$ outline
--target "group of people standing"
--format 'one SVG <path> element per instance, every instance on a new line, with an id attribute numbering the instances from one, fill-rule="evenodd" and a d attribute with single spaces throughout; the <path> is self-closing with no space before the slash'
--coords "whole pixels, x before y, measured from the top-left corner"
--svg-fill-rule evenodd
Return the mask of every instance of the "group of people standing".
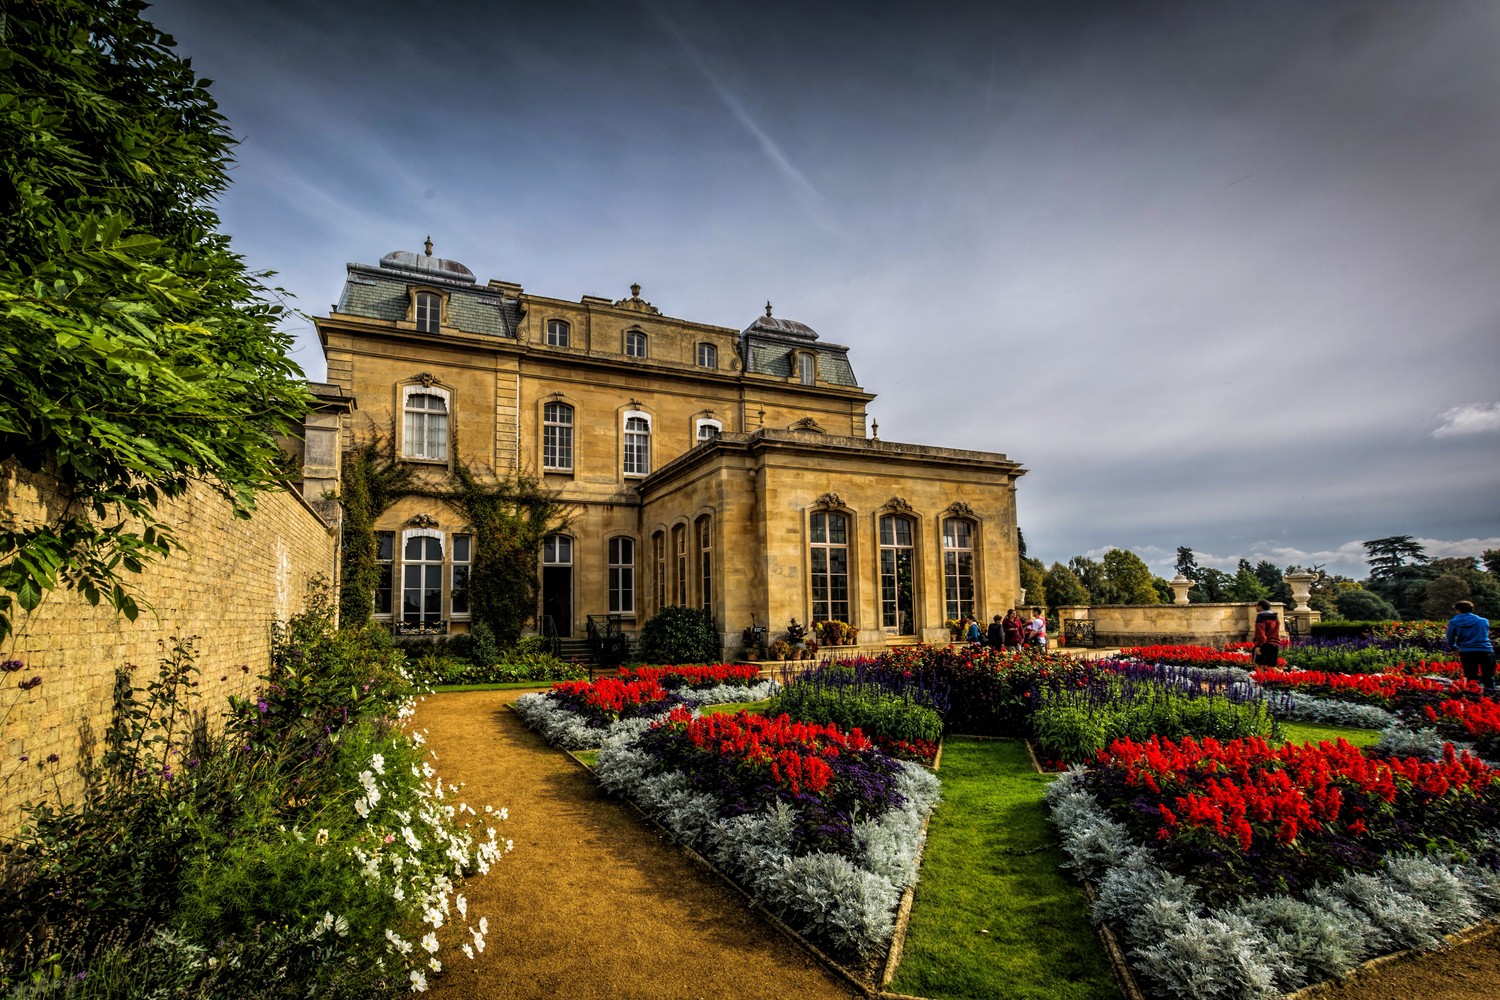
<path id="1" fill-rule="evenodd" d="M 1025 646 L 1046 648 L 1046 623 L 1043 608 L 1030 608 L 1031 615 L 1029 619 L 1015 609 L 1010 609 L 1005 616 L 995 615 L 987 630 L 981 628 L 979 621 L 966 615 L 960 619 L 960 634 L 964 640 L 977 645 L 986 645 L 997 649 L 1018 650 Z"/>

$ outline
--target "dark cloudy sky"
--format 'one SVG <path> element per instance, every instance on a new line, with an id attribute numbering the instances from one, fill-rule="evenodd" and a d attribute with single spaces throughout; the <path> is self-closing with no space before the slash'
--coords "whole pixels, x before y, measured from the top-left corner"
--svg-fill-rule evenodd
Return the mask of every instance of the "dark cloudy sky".
<path id="1" fill-rule="evenodd" d="M 1019 489 L 1020 521 L 1033 554 L 1049 562 L 1116 546 L 1134 549 L 1168 577 L 1178 544 L 1227 569 L 1241 556 L 1365 576 L 1360 539 L 1411 533 L 1439 556 L 1500 546 L 1500 4 L 1491 0 L 947 3 L 323 2 L 172 0 L 150 12 L 207 78 L 242 145 L 221 216 L 239 251 L 320 314 L 338 297 L 347 261 L 370 262 L 433 237 L 437 253 L 545 296 L 625 295 L 632 280 L 668 315 L 743 328 L 772 300 L 777 312 L 846 345 L 885 439 L 1001 451 L 1030 468 Z M 322 352 L 304 320 L 295 357 L 312 378 L 323 376 Z"/>

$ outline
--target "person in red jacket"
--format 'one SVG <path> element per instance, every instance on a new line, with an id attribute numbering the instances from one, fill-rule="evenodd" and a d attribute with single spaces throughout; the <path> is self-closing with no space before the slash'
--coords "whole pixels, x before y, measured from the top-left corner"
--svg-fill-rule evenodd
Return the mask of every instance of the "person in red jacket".
<path id="1" fill-rule="evenodd" d="M 1280 622 L 1276 613 L 1272 611 L 1270 602 L 1261 599 L 1257 605 L 1259 611 L 1255 620 L 1253 643 L 1255 648 L 1254 655 L 1254 663 L 1259 666 L 1276 666 L 1279 658 L 1280 644 Z"/>

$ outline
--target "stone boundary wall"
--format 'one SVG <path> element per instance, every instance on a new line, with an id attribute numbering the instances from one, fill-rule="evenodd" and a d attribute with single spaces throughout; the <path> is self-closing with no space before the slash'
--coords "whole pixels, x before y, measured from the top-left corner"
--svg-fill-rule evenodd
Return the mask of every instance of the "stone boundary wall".
<path id="1" fill-rule="evenodd" d="M 1202 603 L 1182 605 L 1175 604 L 1087 606 L 1064 606 L 1057 609 L 1060 619 L 1092 619 L 1095 623 L 1095 643 L 1099 646 L 1128 646 L 1158 644 L 1222 645 L 1252 640 L 1254 631 L 1254 622 L 1258 609 L 1256 603 Z M 1281 616 L 1282 606 L 1273 602 L 1271 609 Z"/>
<path id="2" fill-rule="evenodd" d="M 22 820 L 21 803 L 60 795 L 67 800 L 80 794 L 79 735 L 85 721 L 98 737 L 109 722 L 115 667 L 134 665 L 136 687 L 154 678 L 159 660 L 172 637 L 196 637 L 200 708 L 213 720 L 222 714 L 230 695 L 251 695 L 269 664 L 272 622 L 283 622 L 303 608 L 310 583 L 317 575 L 336 579 L 337 535 L 331 526 L 293 490 L 259 494 L 251 519 L 236 519 L 229 504 L 206 487 L 195 485 L 189 493 L 160 507 L 163 519 L 175 524 L 184 549 L 129 579 L 142 611 L 133 624 L 102 603 L 94 608 L 74 592 L 53 590 L 32 614 L 15 616 L 15 634 L 0 646 L 0 659 L 22 661 L 23 668 L 0 674 L 0 836 L 14 831 Z M 13 525 L 33 523 L 61 502 L 50 481 L 3 464 L 0 468 L 0 518 Z M 25 691 L 18 684 L 40 676 L 40 685 Z"/>

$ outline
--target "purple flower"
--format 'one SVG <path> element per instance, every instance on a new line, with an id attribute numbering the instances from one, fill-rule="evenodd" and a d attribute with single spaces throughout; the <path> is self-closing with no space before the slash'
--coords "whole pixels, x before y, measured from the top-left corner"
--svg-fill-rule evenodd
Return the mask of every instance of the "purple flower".
<path id="1" fill-rule="evenodd" d="M 15 659 L 0 661 L 0 671 L 9 672 L 19 671 L 24 665 L 23 661 Z"/>
<path id="2" fill-rule="evenodd" d="M 21 681 L 18 686 L 23 690 L 30 690 L 41 685 L 43 679 L 39 674 L 27 680 Z"/>

